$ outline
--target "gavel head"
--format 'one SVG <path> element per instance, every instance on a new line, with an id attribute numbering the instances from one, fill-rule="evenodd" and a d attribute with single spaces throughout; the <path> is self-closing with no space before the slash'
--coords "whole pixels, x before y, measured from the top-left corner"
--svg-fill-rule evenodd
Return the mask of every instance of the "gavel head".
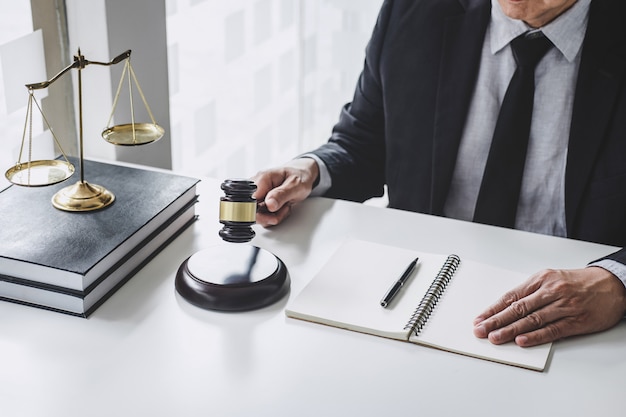
<path id="1" fill-rule="evenodd" d="M 256 211 L 257 205 L 256 201 L 252 196 L 257 187 L 253 181 L 242 179 L 227 179 L 220 185 L 225 194 L 220 200 L 220 209 L 219 220 L 224 226 L 219 232 L 220 237 L 227 242 L 241 243 L 248 242 L 254 238 L 255 233 L 251 226 L 256 223 Z"/>

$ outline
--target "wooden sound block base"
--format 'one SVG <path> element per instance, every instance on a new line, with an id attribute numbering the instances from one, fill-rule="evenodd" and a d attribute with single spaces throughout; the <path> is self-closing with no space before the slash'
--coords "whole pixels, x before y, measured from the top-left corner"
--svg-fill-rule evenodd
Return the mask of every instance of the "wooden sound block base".
<path id="1" fill-rule="evenodd" d="M 227 243 L 199 251 L 184 261 L 179 268 L 176 276 L 175 285 L 179 294 L 189 302 L 204 309 L 226 311 L 241 311 L 252 310 L 267 306 L 279 300 L 289 292 L 290 282 L 286 266 L 279 258 L 267 251 L 252 245 L 237 243 Z"/>

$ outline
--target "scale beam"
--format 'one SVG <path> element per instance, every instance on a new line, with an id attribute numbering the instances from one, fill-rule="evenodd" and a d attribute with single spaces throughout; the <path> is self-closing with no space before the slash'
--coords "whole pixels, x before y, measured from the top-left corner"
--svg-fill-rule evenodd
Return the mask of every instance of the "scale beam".
<path id="1" fill-rule="evenodd" d="M 48 87 L 67 72 L 73 69 L 82 69 L 91 64 L 105 66 L 109 66 L 117 64 L 126 59 L 129 59 L 131 55 L 131 50 L 128 50 L 108 62 L 91 61 L 85 60 L 79 49 L 78 54 L 74 56 L 74 62 L 62 70 L 49 80 L 37 83 L 26 84 L 26 87 L 30 90 L 36 90 L 43 89 Z"/>

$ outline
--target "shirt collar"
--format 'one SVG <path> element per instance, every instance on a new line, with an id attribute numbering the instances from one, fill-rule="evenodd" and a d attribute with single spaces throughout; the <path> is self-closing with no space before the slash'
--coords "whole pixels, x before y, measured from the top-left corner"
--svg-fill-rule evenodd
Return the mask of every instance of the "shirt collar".
<path id="1" fill-rule="evenodd" d="M 574 60 L 581 48 L 585 34 L 591 0 L 577 0 L 570 8 L 557 18 L 540 29 L 545 35 L 565 57 L 570 62 Z M 514 20 L 505 15 L 500 6 L 498 0 L 491 0 L 492 5 L 491 14 L 490 48 L 493 55 L 505 47 L 514 39 L 526 31 L 532 30 L 527 24 L 520 20 Z"/>

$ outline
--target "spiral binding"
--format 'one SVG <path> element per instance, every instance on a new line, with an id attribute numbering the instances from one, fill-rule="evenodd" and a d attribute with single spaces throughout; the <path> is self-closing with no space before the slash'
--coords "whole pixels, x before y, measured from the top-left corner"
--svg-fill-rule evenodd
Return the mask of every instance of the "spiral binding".
<path id="1" fill-rule="evenodd" d="M 421 331 L 427 322 L 432 312 L 452 278 L 461 261 L 459 256 L 453 254 L 448 257 L 435 278 L 405 327 L 404 330 L 409 330 L 417 336 Z"/>

